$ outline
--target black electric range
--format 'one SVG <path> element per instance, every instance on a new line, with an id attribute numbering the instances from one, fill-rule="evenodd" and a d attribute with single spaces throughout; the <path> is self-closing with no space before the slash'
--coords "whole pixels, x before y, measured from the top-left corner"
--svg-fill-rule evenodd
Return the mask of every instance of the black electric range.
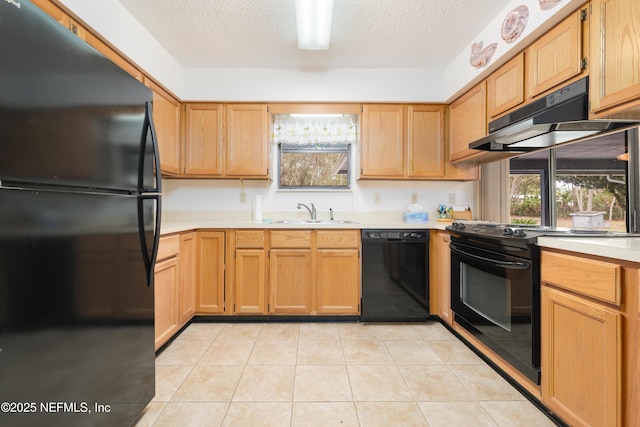
<path id="1" fill-rule="evenodd" d="M 610 231 L 602 229 L 578 228 L 565 228 L 555 227 L 533 224 L 504 224 L 488 222 L 458 221 L 446 227 L 446 230 L 451 231 L 463 236 L 484 239 L 489 239 L 504 245 L 513 246 L 518 246 L 536 244 L 538 238 L 551 236 L 562 237 L 638 237 L 640 235 L 631 233 Z"/>

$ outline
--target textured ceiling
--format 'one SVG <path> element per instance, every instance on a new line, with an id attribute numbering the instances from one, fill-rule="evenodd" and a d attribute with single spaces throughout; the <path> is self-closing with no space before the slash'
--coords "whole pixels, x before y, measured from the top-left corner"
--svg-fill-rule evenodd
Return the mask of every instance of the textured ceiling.
<path id="1" fill-rule="evenodd" d="M 306 51 L 297 49 L 294 0 L 119 0 L 174 58 L 186 68 L 444 68 L 461 52 L 469 47 L 476 37 L 508 4 L 510 0 L 335 0 L 330 49 L 325 51 Z"/>

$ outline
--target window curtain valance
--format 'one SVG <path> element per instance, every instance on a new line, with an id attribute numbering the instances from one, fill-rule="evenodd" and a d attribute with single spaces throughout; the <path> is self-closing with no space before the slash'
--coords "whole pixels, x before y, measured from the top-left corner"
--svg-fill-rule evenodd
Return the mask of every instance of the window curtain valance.
<path id="1" fill-rule="evenodd" d="M 357 133 L 357 123 L 354 115 L 346 115 L 339 117 L 292 117 L 288 115 L 274 115 L 273 132 L 273 140 L 276 144 L 280 143 L 304 145 L 332 145 L 337 144 L 352 143 L 356 141 Z"/>

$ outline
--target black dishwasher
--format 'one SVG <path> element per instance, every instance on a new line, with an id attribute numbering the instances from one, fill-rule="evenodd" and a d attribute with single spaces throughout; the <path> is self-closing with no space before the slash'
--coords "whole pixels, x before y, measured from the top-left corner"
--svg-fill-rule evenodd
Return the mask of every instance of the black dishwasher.
<path id="1" fill-rule="evenodd" d="M 361 320 L 384 322 L 425 321 L 429 316 L 429 261 L 428 257 L 429 237 L 429 230 L 362 230 L 362 293 Z"/>

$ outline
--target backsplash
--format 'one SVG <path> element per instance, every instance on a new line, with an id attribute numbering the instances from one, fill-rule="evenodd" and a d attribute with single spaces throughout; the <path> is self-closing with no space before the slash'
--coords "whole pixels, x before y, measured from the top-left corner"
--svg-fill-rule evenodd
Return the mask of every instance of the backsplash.
<path id="1" fill-rule="evenodd" d="M 208 212 L 217 219 L 224 219 L 224 214 L 231 214 L 234 220 L 252 220 L 254 197 L 260 194 L 263 217 L 277 219 L 281 216 L 306 218 L 308 213 L 304 208 L 300 210 L 296 209 L 297 203 L 309 204 L 314 203 L 319 219 L 329 219 L 329 209 L 333 209 L 335 219 L 369 219 L 371 215 L 386 220 L 402 220 L 402 214 L 411 202 L 412 194 L 417 194 L 418 202 L 429 214 L 430 218 L 436 218 L 437 204 L 448 204 L 450 194 L 455 194 L 455 205 L 469 205 L 474 212 L 476 182 L 438 181 L 356 181 L 350 190 L 306 191 L 278 190 L 274 181 L 166 179 L 163 182 L 163 212 Z"/>

